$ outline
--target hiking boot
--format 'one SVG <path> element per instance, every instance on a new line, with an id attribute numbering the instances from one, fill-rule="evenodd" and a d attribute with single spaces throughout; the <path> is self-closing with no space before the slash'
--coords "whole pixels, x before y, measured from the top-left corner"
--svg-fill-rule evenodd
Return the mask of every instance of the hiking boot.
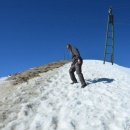
<path id="1" fill-rule="evenodd" d="M 84 84 L 80 87 L 83 88 L 87 86 L 86 82 L 85 84 Z"/>
<path id="2" fill-rule="evenodd" d="M 73 81 L 71 84 L 79 83 L 77 81 Z"/>

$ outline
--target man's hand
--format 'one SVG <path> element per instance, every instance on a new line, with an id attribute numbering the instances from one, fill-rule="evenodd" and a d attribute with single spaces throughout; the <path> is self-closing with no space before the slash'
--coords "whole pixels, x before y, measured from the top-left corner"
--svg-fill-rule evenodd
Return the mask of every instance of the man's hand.
<path id="1" fill-rule="evenodd" d="M 81 60 L 79 58 L 78 60 L 78 64 L 81 64 Z"/>

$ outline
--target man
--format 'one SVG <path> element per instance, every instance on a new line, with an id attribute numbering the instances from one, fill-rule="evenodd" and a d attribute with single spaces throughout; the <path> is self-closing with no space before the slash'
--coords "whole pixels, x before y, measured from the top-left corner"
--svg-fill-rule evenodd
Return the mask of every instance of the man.
<path id="1" fill-rule="evenodd" d="M 76 71 L 77 74 L 81 83 L 81 87 L 83 88 L 88 85 L 86 83 L 85 81 L 82 73 L 82 69 L 81 69 L 83 61 L 77 48 L 73 46 L 72 47 L 69 43 L 68 45 L 67 43 L 66 48 L 71 51 L 72 55 L 72 62 L 71 66 L 69 70 L 70 77 L 72 81 L 71 85 L 72 84 L 77 83 L 77 80 L 74 73 Z"/>

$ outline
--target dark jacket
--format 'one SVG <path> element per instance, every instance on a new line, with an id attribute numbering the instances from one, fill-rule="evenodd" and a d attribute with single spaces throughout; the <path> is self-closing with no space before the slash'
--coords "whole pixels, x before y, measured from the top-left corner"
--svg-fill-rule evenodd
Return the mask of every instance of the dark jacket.
<path id="1" fill-rule="evenodd" d="M 71 46 L 72 59 L 72 65 L 76 64 L 79 58 L 80 59 L 82 63 L 82 59 L 79 52 L 77 48 L 73 46 Z"/>

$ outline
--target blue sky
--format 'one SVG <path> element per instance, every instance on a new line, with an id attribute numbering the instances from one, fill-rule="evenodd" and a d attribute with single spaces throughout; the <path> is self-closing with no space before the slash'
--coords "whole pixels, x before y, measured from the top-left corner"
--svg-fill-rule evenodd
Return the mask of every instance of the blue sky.
<path id="1" fill-rule="evenodd" d="M 130 62 L 129 58 L 130 54 L 130 1 L 128 0 L 64 0 L 0 0 L 0 57 L 0 77 L 6 76 L 12 74 L 26 70 L 34 67 L 63 59 L 65 54 L 67 60 L 69 53 L 65 46 L 67 42 L 77 47 L 79 50 L 83 59 L 90 59 L 103 60 L 104 54 L 104 49 L 106 37 L 106 32 L 108 12 L 108 9 L 111 5 L 113 8 L 113 12 L 115 24 L 115 45 L 114 62 L 122 66 L 129 67 L 130 69 Z"/>

